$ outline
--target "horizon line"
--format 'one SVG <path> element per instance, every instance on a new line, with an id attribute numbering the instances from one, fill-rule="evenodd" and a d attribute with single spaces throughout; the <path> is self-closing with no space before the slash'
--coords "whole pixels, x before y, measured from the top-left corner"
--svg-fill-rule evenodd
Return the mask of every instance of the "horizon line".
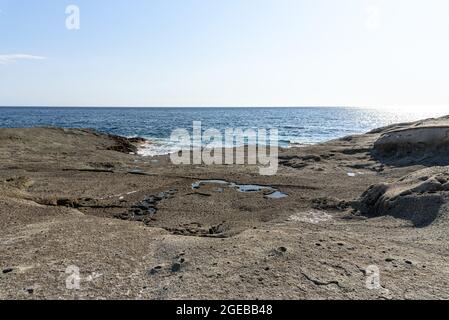
<path id="1" fill-rule="evenodd" d="M 262 106 L 264 105 L 256 106 L 258 105 L 248 106 L 243 105 L 241 106 L 183 106 L 116 106 L 94 106 L 96 105 L 88 106 L 66 105 L 59 106 L 55 105 L 0 105 L 0 108 L 365 108 L 369 109 L 373 108 L 385 108 L 387 107 L 369 106 L 359 106 L 337 105 L 313 105 L 309 106 L 305 105 L 274 105 Z"/>

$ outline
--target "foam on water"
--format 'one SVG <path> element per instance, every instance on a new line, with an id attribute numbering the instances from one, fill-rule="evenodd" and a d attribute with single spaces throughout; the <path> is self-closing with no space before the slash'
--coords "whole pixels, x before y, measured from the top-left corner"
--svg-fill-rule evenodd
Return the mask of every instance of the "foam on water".
<path id="1" fill-rule="evenodd" d="M 139 146 L 138 152 L 138 155 L 146 157 L 151 157 L 165 155 L 172 153 L 175 147 L 169 140 L 165 141 L 166 142 L 153 140 Z"/>

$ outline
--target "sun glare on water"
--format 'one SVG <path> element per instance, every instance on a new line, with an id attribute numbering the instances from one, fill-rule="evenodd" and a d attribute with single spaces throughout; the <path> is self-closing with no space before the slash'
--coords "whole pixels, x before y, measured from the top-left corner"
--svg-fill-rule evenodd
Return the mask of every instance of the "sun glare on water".
<path id="1" fill-rule="evenodd" d="M 401 115 L 407 115 L 414 118 L 421 119 L 433 117 L 439 117 L 449 115 L 449 106 L 394 106 L 392 107 L 383 107 L 375 108 L 381 111 L 384 111 Z"/>

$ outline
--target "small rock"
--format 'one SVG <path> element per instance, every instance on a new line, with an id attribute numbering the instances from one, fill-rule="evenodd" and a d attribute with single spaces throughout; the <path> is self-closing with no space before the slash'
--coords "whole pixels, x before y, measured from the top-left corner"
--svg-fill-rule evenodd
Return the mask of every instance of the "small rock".
<path id="1" fill-rule="evenodd" d="M 31 295 L 32 294 L 34 293 L 34 288 L 27 288 L 23 289 L 26 290 L 24 291 Z"/>
<path id="2" fill-rule="evenodd" d="M 155 267 L 150 270 L 149 269 L 149 273 L 148 271 L 149 275 L 156 275 L 162 268 L 161 266 L 157 266 Z"/>
<path id="3" fill-rule="evenodd" d="M 15 270 L 12 268 L 7 268 L 2 271 L 3 274 L 7 274 L 12 272 Z"/>
<path id="4" fill-rule="evenodd" d="M 181 265 L 180 263 L 174 263 L 171 268 L 171 271 L 174 273 L 176 273 L 180 271 L 182 266 Z"/>
<path id="5" fill-rule="evenodd" d="M 153 270 L 152 268 L 149 272 L 149 275 L 156 275 L 158 272 L 158 270 L 157 270 L 153 268 Z"/>
<path id="6" fill-rule="evenodd" d="M 279 247 L 278 250 L 283 253 L 285 253 L 289 250 L 285 247 Z"/>
<path id="7" fill-rule="evenodd" d="M 288 249 L 285 247 L 280 247 L 276 249 L 271 250 L 270 256 L 282 256 L 287 253 Z"/>

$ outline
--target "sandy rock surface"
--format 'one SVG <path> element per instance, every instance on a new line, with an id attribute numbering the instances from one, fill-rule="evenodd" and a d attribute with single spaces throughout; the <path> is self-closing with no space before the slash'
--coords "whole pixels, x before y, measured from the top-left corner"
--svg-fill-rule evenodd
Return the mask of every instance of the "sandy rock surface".
<path id="1" fill-rule="evenodd" d="M 378 129 L 364 135 L 348 137 L 309 147 L 280 150 L 280 168 L 276 176 L 260 176 L 257 166 L 174 166 L 167 157 L 145 158 L 134 154 L 141 141 L 106 135 L 88 130 L 47 128 L 25 129 L 0 129 L 0 299 L 99 299 L 103 298 L 150 299 L 449 299 L 449 237 L 447 221 L 449 199 L 447 162 L 449 154 L 443 140 L 449 117 Z M 379 271 L 380 286 L 366 286 L 374 269 Z M 237 186 L 258 185 L 260 189 L 243 192 Z M 269 198 L 274 191 L 289 195 L 282 198 Z M 197 184 L 206 180 L 220 180 L 215 183 Z M 399 139 L 398 132 L 408 135 Z M 430 137 L 421 133 L 431 131 Z"/>

